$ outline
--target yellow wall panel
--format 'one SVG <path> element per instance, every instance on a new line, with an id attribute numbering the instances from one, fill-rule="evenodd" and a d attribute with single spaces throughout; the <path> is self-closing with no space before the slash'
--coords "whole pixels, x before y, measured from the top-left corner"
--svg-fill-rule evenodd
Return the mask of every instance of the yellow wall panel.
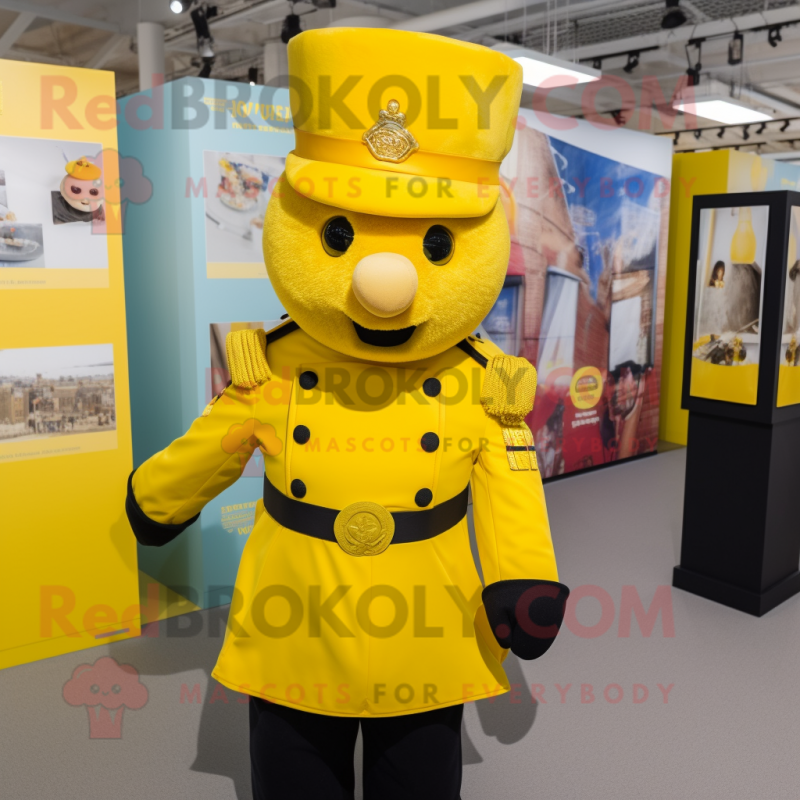
<path id="1" fill-rule="evenodd" d="M 0 267 L 0 423 L 6 423 L 0 438 L 0 667 L 6 667 L 139 634 L 139 596 L 135 541 L 124 514 L 125 483 L 132 467 L 128 374 L 121 235 L 119 228 L 119 190 L 113 73 L 0 60 L 0 171 L 15 172 L 16 186 L 9 181 L 7 203 L 10 210 L 27 189 L 19 163 L 5 163 L 21 144 L 6 137 L 46 140 L 47 152 L 80 152 L 79 142 L 100 145 L 107 216 L 104 233 L 105 248 L 94 239 L 84 240 L 107 259 L 107 268 L 81 269 L 82 248 L 60 251 L 52 242 L 78 236 L 78 221 L 43 244 L 45 265 L 37 268 Z M 51 372 L 35 379 L 26 374 L 60 353 L 70 354 L 63 366 L 64 373 L 76 371 L 75 377 Z M 82 363 L 75 353 L 94 353 L 90 345 L 112 354 L 112 366 Z M 2 398 L 16 396 L 30 414 L 3 419 Z M 101 393 L 95 376 L 113 371 L 113 385 Z M 52 220 L 41 219 L 47 230 L 57 231 Z M 30 357 L 30 369 L 17 366 Z M 71 399 L 52 399 L 60 393 Z M 112 402 L 112 413 L 102 412 Z M 64 262 L 75 268 L 58 268 Z"/>
<path id="2" fill-rule="evenodd" d="M 686 445 L 688 430 L 688 412 L 681 408 L 686 317 L 688 291 L 692 209 L 694 195 L 722 193 L 727 191 L 729 151 L 718 152 L 677 154 L 674 158 L 672 179 L 664 337 L 659 436 L 662 440 Z"/>

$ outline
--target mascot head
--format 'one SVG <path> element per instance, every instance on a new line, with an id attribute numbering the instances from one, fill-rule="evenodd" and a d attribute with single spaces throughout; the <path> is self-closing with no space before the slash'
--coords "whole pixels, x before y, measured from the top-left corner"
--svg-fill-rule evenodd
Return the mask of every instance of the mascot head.
<path id="1" fill-rule="evenodd" d="M 500 198 L 499 166 L 512 144 L 522 84 L 521 68 L 510 57 L 490 49 L 433 35 L 391 30 L 333 28 L 307 31 L 290 40 L 288 54 L 296 145 L 270 201 L 264 227 L 264 253 L 269 276 L 281 303 L 303 330 L 322 343 L 346 355 L 379 362 L 403 362 L 423 359 L 444 351 L 474 331 L 492 307 L 503 284 L 509 257 L 509 229 Z"/>

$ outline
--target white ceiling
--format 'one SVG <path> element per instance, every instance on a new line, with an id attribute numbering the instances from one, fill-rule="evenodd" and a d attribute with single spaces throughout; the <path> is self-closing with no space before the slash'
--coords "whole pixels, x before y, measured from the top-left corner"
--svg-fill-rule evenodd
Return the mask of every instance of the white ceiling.
<path id="1" fill-rule="evenodd" d="M 317 9 L 308 1 L 293 4 L 304 28 L 323 27 L 347 17 L 379 16 L 392 23 L 486 44 L 506 38 L 536 50 L 589 64 L 600 58 L 603 72 L 626 80 L 624 95 L 610 87 L 599 92 L 592 109 L 607 121 L 670 136 L 685 126 L 681 115 L 673 123 L 655 107 L 644 125 L 639 105 L 644 101 L 668 111 L 672 95 L 688 66 L 698 61 L 697 48 L 688 42 L 702 37 L 702 82 L 713 77 L 730 86 L 733 94 L 770 110 L 779 119 L 758 133 L 759 126 L 729 128 L 720 133 L 719 125 L 681 134 L 675 150 L 733 146 L 787 156 L 800 146 L 800 11 L 800 0 L 680 0 L 688 23 L 670 32 L 661 29 L 665 0 L 482 0 L 466 3 L 450 0 L 380 0 L 376 3 L 338 0 L 337 9 Z M 167 0 L 0 0 L 0 57 L 114 70 L 120 96 L 139 90 L 135 24 L 140 21 L 160 21 L 167 29 L 167 79 L 197 73 L 195 38 L 188 14 L 172 15 Z M 251 65 L 259 68 L 263 79 L 263 45 L 279 42 L 282 21 L 293 5 L 285 0 L 217 0 L 221 19 L 211 21 L 217 56 L 213 77 L 243 79 Z M 570 115 L 586 114 L 580 89 L 552 91 L 547 109 Z M 728 42 L 735 29 L 745 32 L 745 62 L 735 67 L 727 63 Z M 782 41 L 775 48 L 768 43 L 768 27 L 780 24 Z M 639 65 L 627 75 L 623 69 L 630 53 L 639 51 Z M 534 95 L 526 90 L 522 103 L 530 106 Z"/>

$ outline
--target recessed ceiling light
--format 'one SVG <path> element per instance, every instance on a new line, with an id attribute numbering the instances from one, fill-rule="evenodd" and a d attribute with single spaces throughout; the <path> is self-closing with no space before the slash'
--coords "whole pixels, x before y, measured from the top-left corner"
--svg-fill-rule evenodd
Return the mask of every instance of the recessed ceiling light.
<path id="1" fill-rule="evenodd" d="M 504 53 L 520 64 L 523 70 L 523 83 L 529 86 L 540 86 L 547 82 L 547 88 L 555 88 L 590 82 L 598 80 L 602 77 L 601 71 L 581 64 L 562 60 L 525 48 L 516 47 L 505 43 L 500 43 L 492 48 Z"/>
<path id="2" fill-rule="evenodd" d="M 763 122 L 774 118 L 768 114 L 731 99 L 721 96 L 703 96 L 694 98 L 677 98 L 673 104 L 673 109 L 692 115 L 717 122 L 730 125 Z"/>

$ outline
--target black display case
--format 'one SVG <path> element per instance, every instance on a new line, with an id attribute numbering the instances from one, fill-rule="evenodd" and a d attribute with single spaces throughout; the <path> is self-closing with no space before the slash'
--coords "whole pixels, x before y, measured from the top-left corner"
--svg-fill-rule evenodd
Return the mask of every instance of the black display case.
<path id="1" fill-rule="evenodd" d="M 686 484 L 680 565 L 675 568 L 672 585 L 759 617 L 800 590 L 800 509 L 797 502 L 800 467 L 800 263 L 797 259 L 800 234 L 800 192 L 765 192 L 699 196 L 694 198 L 687 311 L 682 404 L 689 412 Z"/>

